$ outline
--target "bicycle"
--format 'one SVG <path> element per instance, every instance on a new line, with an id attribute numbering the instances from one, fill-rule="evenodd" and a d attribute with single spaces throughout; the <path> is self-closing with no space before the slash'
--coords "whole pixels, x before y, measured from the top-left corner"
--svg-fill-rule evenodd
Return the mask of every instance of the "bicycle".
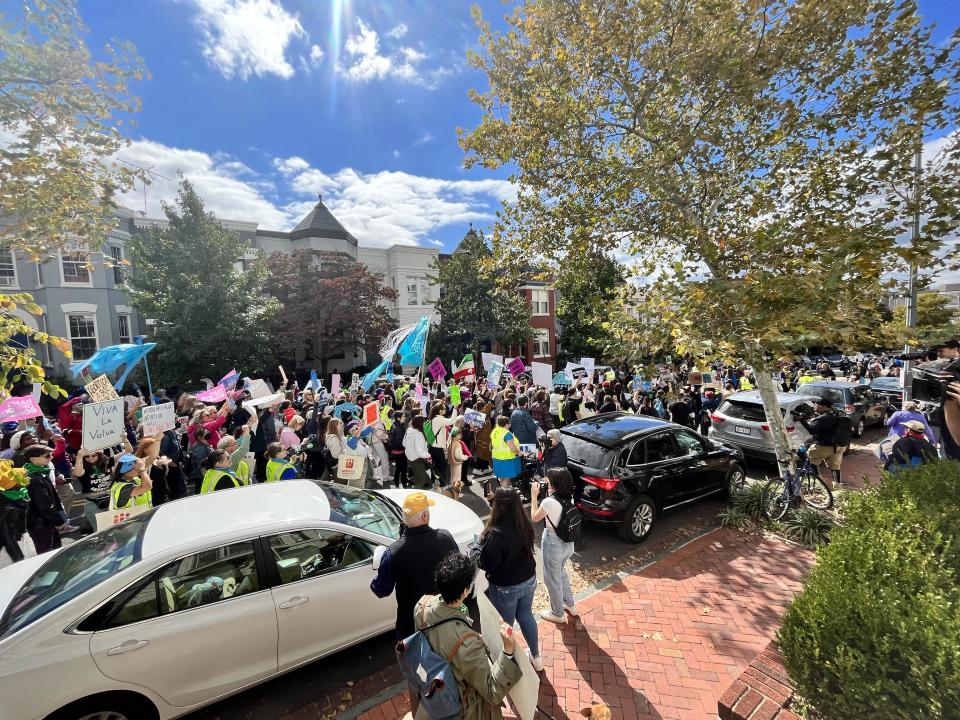
<path id="1" fill-rule="evenodd" d="M 767 484 L 764 494 L 765 513 L 772 520 L 781 520 L 790 508 L 802 502 L 811 507 L 820 510 L 829 510 L 833 504 L 832 492 L 822 479 L 817 469 L 811 464 L 805 445 L 795 451 L 800 462 L 796 471 L 792 473 L 788 470 L 783 477 L 774 479 Z"/>

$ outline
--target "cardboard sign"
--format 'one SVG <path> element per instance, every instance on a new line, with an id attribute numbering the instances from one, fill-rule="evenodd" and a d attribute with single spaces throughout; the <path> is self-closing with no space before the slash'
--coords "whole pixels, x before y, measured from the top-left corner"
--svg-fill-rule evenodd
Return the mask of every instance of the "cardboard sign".
<path id="1" fill-rule="evenodd" d="M 87 393 L 93 402 L 102 402 L 117 399 L 119 396 L 110 381 L 104 373 L 89 383 L 84 386 Z"/>
<path id="2" fill-rule="evenodd" d="M 466 410 L 463 415 L 465 423 L 476 429 L 482 429 L 485 424 L 486 417 L 482 412 L 475 410 Z"/>
<path id="3" fill-rule="evenodd" d="M 196 399 L 205 403 L 221 403 L 227 400 L 227 393 L 226 388 L 222 385 L 217 385 L 207 390 L 198 392 L 195 395 Z"/>
<path id="4" fill-rule="evenodd" d="M 446 374 L 446 369 L 442 361 L 438 358 L 435 358 L 427 368 L 432 377 L 436 380 L 443 378 Z"/>
<path id="5" fill-rule="evenodd" d="M 19 396 L 9 398 L 0 405 L 0 422 L 11 422 L 35 418 L 44 415 L 38 404 L 31 396 Z"/>
<path id="6" fill-rule="evenodd" d="M 379 419 L 379 404 L 375 401 L 365 405 L 362 412 L 363 426 L 365 427 L 375 424 Z"/>
<path id="7" fill-rule="evenodd" d="M 173 403 L 168 402 L 158 405 L 147 406 L 143 408 L 142 414 L 143 437 L 151 437 L 160 432 L 175 429 L 175 415 Z"/>
<path id="8" fill-rule="evenodd" d="M 452 405 L 456 407 L 461 404 L 461 393 L 459 385 L 454 384 L 449 387 L 450 393 L 450 400 Z"/>
<path id="9" fill-rule="evenodd" d="M 125 404 L 123 399 L 118 399 L 97 403 L 83 404 L 82 433 L 82 447 L 88 450 L 93 451 L 111 447 L 123 443 L 124 429 Z"/>
<path id="10" fill-rule="evenodd" d="M 263 379 L 252 379 L 248 389 L 252 399 L 259 399 L 273 394 L 273 391 L 269 385 Z"/>
<path id="11" fill-rule="evenodd" d="M 523 362 L 522 358 L 517 357 L 512 359 L 507 365 L 506 368 L 515 379 L 526 370 L 526 368 Z"/>
<path id="12" fill-rule="evenodd" d="M 536 362 L 531 363 L 533 384 L 545 387 L 550 387 L 553 374 L 553 369 L 552 364 Z"/>
<path id="13" fill-rule="evenodd" d="M 130 508 L 106 511 L 95 514 L 96 528 L 98 532 L 109 527 L 111 527 L 143 513 L 151 509 L 150 505 L 135 505 Z"/>
<path id="14" fill-rule="evenodd" d="M 580 361 L 579 365 L 586 370 L 588 375 L 592 377 L 595 366 L 595 359 L 587 357 L 582 357 Z"/>
<path id="15" fill-rule="evenodd" d="M 518 717 L 522 720 L 533 720 L 536 712 L 540 681 L 539 676 L 533 668 L 526 653 L 518 648 L 514 658 L 522 672 L 522 678 L 509 690 L 508 695 Z M 501 617 L 484 593 L 476 593 L 479 610 L 482 637 L 490 653 L 491 660 L 496 661 L 503 652 L 503 647 L 500 632 Z"/>
<path id="16" fill-rule="evenodd" d="M 335 396 L 340 390 L 341 384 L 341 378 L 340 374 L 333 374 L 331 380 L 331 394 Z"/>

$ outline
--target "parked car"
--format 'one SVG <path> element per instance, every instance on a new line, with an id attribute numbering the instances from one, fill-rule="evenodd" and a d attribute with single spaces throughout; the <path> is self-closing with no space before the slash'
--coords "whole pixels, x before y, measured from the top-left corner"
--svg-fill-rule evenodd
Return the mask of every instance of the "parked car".
<path id="1" fill-rule="evenodd" d="M 688 428 L 653 418 L 617 412 L 594 416 L 561 428 L 562 440 L 568 454 L 568 466 L 575 479 L 577 506 L 588 520 L 616 527 L 622 538 L 629 542 L 640 542 L 648 536 L 662 512 L 711 496 L 723 496 L 745 484 L 742 455 L 737 449 L 702 437 Z"/>
<path id="2" fill-rule="evenodd" d="M 878 394 L 886 398 L 890 406 L 890 411 L 901 409 L 903 398 L 903 389 L 900 384 L 900 378 L 896 377 L 879 377 L 872 380 L 869 387 Z"/>
<path id="3" fill-rule="evenodd" d="M 873 425 L 883 425 L 887 416 L 888 400 L 869 386 L 845 381 L 815 381 L 803 385 L 795 391 L 806 396 L 814 396 L 822 398 L 831 403 L 834 408 L 850 417 L 853 424 L 853 436 L 857 438 L 861 437 L 866 427 Z"/>
<path id="4" fill-rule="evenodd" d="M 734 394 L 722 403 L 711 416 L 710 438 L 741 449 L 745 454 L 770 461 L 777 460 L 769 424 L 758 391 L 748 391 Z M 777 398 L 793 447 L 798 448 L 807 442 L 810 435 L 798 421 L 799 417 L 814 413 L 813 397 L 791 393 L 778 393 Z M 800 390 L 809 386 L 804 384 Z"/>
<path id="5" fill-rule="evenodd" d="M 243 487 L 170 502 L 54 552 L 18 562 L 0 571 L 0 686 L 4 718 L 62 720 L 105 718 L 112 720 L 164 720 L 177 717 L 394 627 L 396 608 L 393 598 L 378 599 L 370 590 L 375 551 L 399 537 L 404 490 L 372 491 L 303 480 Z M 450 531 L 463 551 L 484 526 L 477 516 L 463 505 L 438 494 L 427 493 L 437 503 L 431 510 L 431 524 Z"/>

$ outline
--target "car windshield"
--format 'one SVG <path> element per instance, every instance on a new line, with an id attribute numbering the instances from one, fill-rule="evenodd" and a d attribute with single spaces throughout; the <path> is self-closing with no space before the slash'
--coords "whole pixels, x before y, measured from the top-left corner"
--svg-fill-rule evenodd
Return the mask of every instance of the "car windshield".
<path id="1" fill-rule="evenodd" d="M 45 562 L 15 595 L 0 622 L 0 638 L 7 636 L 48 614 L 140 560 L 141 539 L 153 512 L 147 512 L 65 547 Z"/>
<path id="2" fill-rule="evenodd" d="M 719 408 L 718 412 L 728 417 L 753 422 L 766 422 L 766 417 L 764 409 L 762 405 L 758 403 L 740 401 L 732 400 L 728 400 Z M 781 407 L 781 414 L 785 416 L 786 410 Z"/>
<path id="3" fill-rule="evenodd" d="M 332 521 L 371 531 L 389 538 L 398 539 L 400 535 L 401 521 L 400 512 L 396 505 L 377 493 L 367 490 L 338 485 L 322 484 L 321 486 L 330 504 Z"/>
<path id="4" fill-rule="evenodd" d="M 900 390 L 900 382 L 899 378 L 884 377 L 874 379 L 871 383 L 871 387 L 886 390 Z"/>
<path id="5" fill-rule="evenodd" d="M 829 402 L 834 405 L 840 405 L 845 403 L 843 391 L 838 389 L 821 386 L 813 386 L 809 384 L 799 387 L 797 393 L 805 395 L 819 397 Z"/>

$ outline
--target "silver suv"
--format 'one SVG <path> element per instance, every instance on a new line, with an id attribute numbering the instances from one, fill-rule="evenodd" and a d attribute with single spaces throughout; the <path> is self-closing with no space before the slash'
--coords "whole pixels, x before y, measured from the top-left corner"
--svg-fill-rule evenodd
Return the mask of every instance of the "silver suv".
<path id="1" fill-rule="evenodd" d="M 709 437 L 741 449 L 745 454 L 769 460 L 776 460 L 773 441 L 758 391 L 747 391 L 734 394 L 724 401 L 712 415 Z M 777 393 L 778 400 L 793 447 L 797 448 L 808 442 L 810 435 L 799 423 L 796 409 L 800 408 L 799 416 L 814 413 L 813 401 L 817 398 L 790 393 Z"/>

